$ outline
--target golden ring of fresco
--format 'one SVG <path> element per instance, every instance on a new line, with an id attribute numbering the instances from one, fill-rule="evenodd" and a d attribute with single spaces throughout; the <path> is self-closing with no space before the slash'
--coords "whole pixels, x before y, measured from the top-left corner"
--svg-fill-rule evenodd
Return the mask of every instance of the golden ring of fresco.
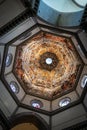
<path id="1" fill-rule="evenodd" d="M 15 64 L 15 69 L 14 69 L 18 79 L 19 79 L 27 93 L 38 96 L 43 98 L 50 99 L 51 99 L 57 95 L 58 95 L 74 87 L 76 80 L 77 73 L 81 64 L 81 62 L 80 58 L 76 52 L 75 48 L 74 47 L 69 40 L 69 39 L 63 37 L 52 35 L 54 34 L 45 33 L 41 32 L 33 37 L 33 38 L 28 40 L 20 45 L 17 49 L 17 56 Z M 46 60 L 48 58 L 50 58 L 47 65 Z"/>

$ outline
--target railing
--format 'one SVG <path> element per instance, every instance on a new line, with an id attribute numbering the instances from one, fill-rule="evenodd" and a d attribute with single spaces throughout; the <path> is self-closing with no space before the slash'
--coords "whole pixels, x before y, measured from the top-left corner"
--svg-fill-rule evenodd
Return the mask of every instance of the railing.
<path id="1" fill-rule="evenodd" d="M 87 121 L 80 123 L 75 125 L 68 128 L 62 130 L 87 130 Z"/>
<path id="2" fill-rule="evenodd" d="M 80 25 L 84 30 L 85 26 L 87 26 L 87 5 L 86 5 L 83 15 L 82 19 L 81 20 L 81 21 Z"/>
<path id="3" fill-rule="evenodd" d="M 7 33 L 21 23 L 29 17 L 31 16 L 30 10 L 27 10 L 21 14 L 14 19 L 10 22 L 4 26 L 0 29 L 0 37 Z"/>

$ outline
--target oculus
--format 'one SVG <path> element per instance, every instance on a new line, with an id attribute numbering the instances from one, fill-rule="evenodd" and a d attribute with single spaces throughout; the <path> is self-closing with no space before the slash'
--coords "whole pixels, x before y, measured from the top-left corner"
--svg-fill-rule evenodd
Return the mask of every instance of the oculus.
<path id="1" fill-rule="evenodd" d="M 56 67 L 58 63 L 58 60 L 56 54 L 50 52 L 46 52 L 40 56 L 40 61 L 39 61 L 42 69 L 46 69 L 46 70 L 50 71 Z"/>
<path id="2" fill-rule="evenodd" d="M 13 57 L 11 53 L 10 52 L 7 56 L 6 61 L 6 67 L 9 67 L 12 62 L 12 59 Z"/>
<path id="3" fill-rule="evenodd" d="M 52 64 L 53 61 L 52 58 L 48 58 L 50 57 L 46 58 L 45 62 L 47 62 L 45 63 L 49 65 Z"/>
<path id="4" fill-rule="evenodd" d="M 1 65 L 1 52 L 0 54 L 0 67 Z"/>
<path id="5" fill-rule="evenodd" d="M 38 108 L 42 108 L 43 107 L 43 103 L 39 100 L 35 100 L 37 99 L 33 100 L 32 100 L 30 104 L 31 104 L 32 107 Z"/>
<path id="6" fill-rule="evenodd" d="M 87 75 L 84 75 L 81 82 L 81 87 L 84 88 L 87 84 Z"/>
<path id="7" fill-rule="evenodd" d="M 10 83 L 10 87 L 12 91 L 16 94 L 19 93 L 19 88 L 18 84 L 14 81 L 11 81 Z"/>
<path id="8" fill-rule="evenodd" d="M 59 106 L 62 107 L 67 106 L 71 101 L 71 99 L 67 97 L 65 98 L 61 100 L 60 99 Z"/>

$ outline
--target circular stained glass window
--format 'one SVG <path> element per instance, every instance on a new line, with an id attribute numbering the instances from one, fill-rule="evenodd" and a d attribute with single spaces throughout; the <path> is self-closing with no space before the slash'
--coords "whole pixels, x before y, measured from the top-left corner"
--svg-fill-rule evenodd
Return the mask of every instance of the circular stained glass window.
<path id="1" fill-rule="evenodd" d="M 31 102 L 31 106 L 36 108 L 40 108 L 43 107 L 43 103 L 39 100 L 32 100 Z"/>
<path id="2" fill-rule="evenodd" d="M 18 84 L 14 81 L 11 81 L 10 83 L 10 87 L 12 91 L 16 94 L 19 92 L 19 88 Z"/>
<path id="3" fill-rule="evenodd" d="M 61 100 L 60 99 L 59 106 L 62 107 L 67 106 L 71 101 L 71 99 L 67 97 L 68 98 L 65 98 Z"/>
<path id="4" fill-rule="evenodd" d="M 81 82 L 81 87 L 84 88 L 86 86 L 87 82 L 87 75 L 84 75 Z"/>
<path id="5" fill-rule="evenodd" d="M 12 59 L 13 57 L 11 53 L 10 52 L 7 56 L 6 61 L 6 67 L 10 66 L 11 62 L 12 64 Z"/>

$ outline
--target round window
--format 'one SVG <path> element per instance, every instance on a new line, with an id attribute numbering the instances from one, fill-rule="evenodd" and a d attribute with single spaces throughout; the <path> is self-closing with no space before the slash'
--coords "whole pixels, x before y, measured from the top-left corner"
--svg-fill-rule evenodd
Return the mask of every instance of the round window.
<path id="1" fill-rule="evenodd" d="M 43 103 L 39 100 L 35 100 L 37 99 L 31 101 L 31 106 L 36 108 L 40 108 L 43 107 Z"/>
<path id="2" fill-rule="evenodd" d="M 14 81 L 11 81 L 10 83 L 10 87 L 12 91 L 16 94 L 19 92 L 19 88 L 18 84 Z"/>
<path id="3" fill-rule="evenodd" d="M 81 81 L 81 87 L 84 88 L 86 86 L 87 82 L 87 75 L 84 75 Z"/>
<path id="4" fill-rule="evenodd" d="M 7 56 L 6 61 L 6 67 L 10 66 L 10 65 L 12 62 L 12 54 L 10 52 Z"/>
<path id="5" fill-rule="evenodd" d="M 60 99 L 59 106 L 62 107 L 67 106 L 71 101 L 71 99 L 67 97 L 68 98 L 65 98 L 61 100 Z"/>

